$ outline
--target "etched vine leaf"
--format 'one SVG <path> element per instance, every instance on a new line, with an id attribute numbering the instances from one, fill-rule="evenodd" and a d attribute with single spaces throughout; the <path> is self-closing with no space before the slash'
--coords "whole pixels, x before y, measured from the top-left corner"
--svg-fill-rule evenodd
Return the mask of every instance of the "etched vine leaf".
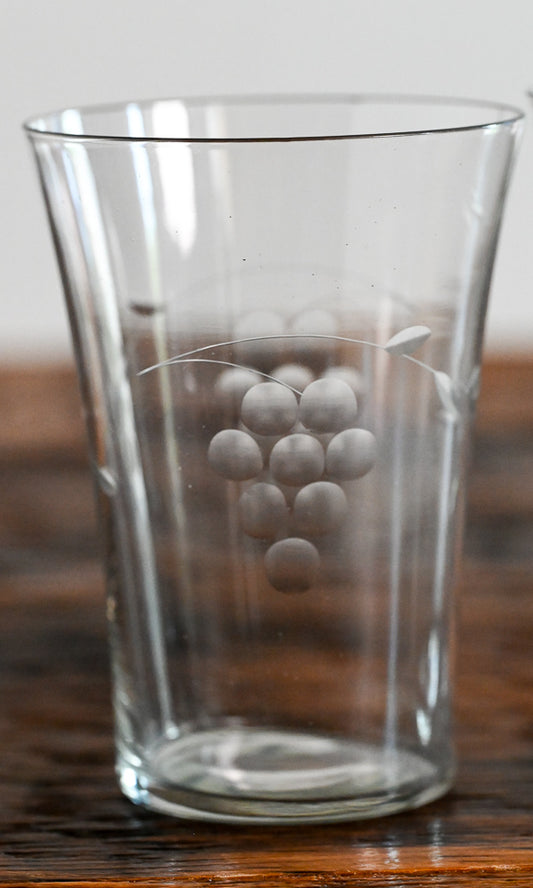
<path id="1" fill-rule="evenodd" d="M 455 394 L 452 381 L 449 375 L 443 371 L 435 371 L 433 372 L 437 392 L 442 405 L 444 409 L 447 413 L 453 414 L 457 414 L 457 407 Z"/>
<path id="2" fill-rule="evenodd" d="M 399 356 L 404 355 L 412 355 L 431 335 L 431 329 L 424 325 L 411 326 L 400 331 L 391 337 L 383 348 L 390 354 Z"/>
<path id="3" fill-rule="evenodd" d="M 467 384 L 466 394 L 475 405 L 479 395 L 481 383 L 481 369 L 479 366 L 475 366 L 472 371 Z"/>

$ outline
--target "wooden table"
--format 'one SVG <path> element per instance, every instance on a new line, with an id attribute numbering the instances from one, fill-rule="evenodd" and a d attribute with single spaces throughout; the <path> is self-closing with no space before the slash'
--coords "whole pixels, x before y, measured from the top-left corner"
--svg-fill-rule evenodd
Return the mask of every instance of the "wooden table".
<path id="1" fill-rule="evenodd" d="M 323 888 L 344 885 L 396 886 L 533 885 L 533 362 L 500 363 L 486 366 L 471 481 L 465 565 L 460 586 L 460 638 L 457 683 L 457 732 L 460 766 L 456 787 L 446 798 L 414 812 L 364 823 L 298 827 L 242 827 L 181 822 L 138 809 L 121 797 L 114 781 L 111 715 L 103 594 L 92 500 L 76 386 L 70 368 L 0 371 L 0 885 L 306 886 Z"/>

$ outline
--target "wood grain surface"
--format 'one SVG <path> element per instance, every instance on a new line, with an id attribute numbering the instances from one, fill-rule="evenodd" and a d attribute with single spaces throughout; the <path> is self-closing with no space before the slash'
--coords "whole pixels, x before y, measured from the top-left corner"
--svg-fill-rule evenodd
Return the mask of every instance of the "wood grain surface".
<path id="1" fill-rule="evenodd" d="M 491 363 L 485 368 L 471 476 L 465 558 L 459 589 L 460 632 L 457 659 L 456 730 L 460 767 L 454 790 L 446 797 L 417 811 L 362 823 L 298 827 L 243 827 L 183 822 L 136 808 L 120 796 L 114 777 L 109 676 L 98 541 L 77 388 L 71 368 L 10 368 L 0 372 L 0 886 L 85 886 L 321 886 L 359 885 L 386 886 L 533 886 L 533 361 Z"/>

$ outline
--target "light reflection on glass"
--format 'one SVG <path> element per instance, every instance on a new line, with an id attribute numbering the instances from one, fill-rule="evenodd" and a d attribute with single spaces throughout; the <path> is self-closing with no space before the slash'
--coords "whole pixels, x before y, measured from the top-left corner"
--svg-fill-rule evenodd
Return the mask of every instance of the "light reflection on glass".
<path id="1" fill-rule="evenodd" d="M 155 149 L 161 186 L 166 224 L 169 236 L 176 241 L 185 255 L 189 254 L 195 243 L 197 227 L 197 218 L 193 159 L 191 146 L 181 142 L 164 142 L 156 145 Z M 152 111 L 153 128 L 155 133 L 176 135 L 180 138 L 187 138 L 190 133 L 188 114 L 184 105 L 181 101 L 155 102 Z"/>

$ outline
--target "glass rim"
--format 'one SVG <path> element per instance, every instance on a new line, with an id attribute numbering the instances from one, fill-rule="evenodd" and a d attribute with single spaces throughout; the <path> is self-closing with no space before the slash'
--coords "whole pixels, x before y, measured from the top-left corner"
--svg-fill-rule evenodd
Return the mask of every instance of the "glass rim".
<path id="1" fill-rule="evenodd" d="M 22 125 L 29 137 L 48 137 L 68 141 L 77 141 L 141 143 L 214 144 L 364 140 L 392 137 L 409 137 L 433 134 L 459 133 L 515 124 L 525 118 L 525 111 L 506 102 L 453 96 L 399 93 L 310 93 L 171 96 L 149 99 L 117 101 L 66 107 L 27 118 Z M 168 104 L 177 102 L 189 109 L 216 107 L 249 107 L 258 109 L 263 105 L 305 105 L 325 108 L 386 105 L 416 108 L 422 105 L 452 109 L 471 109 L 479 114 L 485 110 L 486 116 L 470 123 L 399 128 L 393 127 L 361 132 L 309 133 L 295 133 L 291 135 L 202 136 L 186 135 L 134 135 L 123 132 L 108 133 L 93 131 L 79 133 L 49 124 L 69 112 L 81 115 L 109 115 L 123 111 L 132 105 L 143 111 L 158 104 Z"/>

